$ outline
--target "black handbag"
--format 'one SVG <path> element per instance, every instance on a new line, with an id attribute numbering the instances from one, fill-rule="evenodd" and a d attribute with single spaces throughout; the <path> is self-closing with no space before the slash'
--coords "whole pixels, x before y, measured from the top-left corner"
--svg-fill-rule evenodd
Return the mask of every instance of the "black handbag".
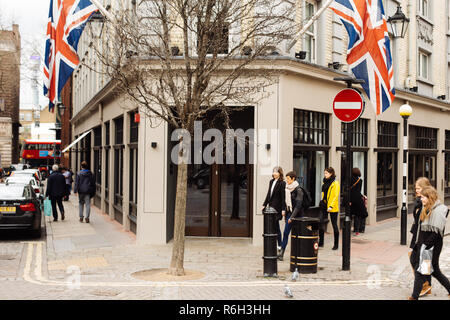
<path id="1" fill-rule="evenodd" d="M 323 198 L 319 203 L 319 208 L 325 211 L 327 210 L 327 206 L 325 201 L 324 200 Z"/>

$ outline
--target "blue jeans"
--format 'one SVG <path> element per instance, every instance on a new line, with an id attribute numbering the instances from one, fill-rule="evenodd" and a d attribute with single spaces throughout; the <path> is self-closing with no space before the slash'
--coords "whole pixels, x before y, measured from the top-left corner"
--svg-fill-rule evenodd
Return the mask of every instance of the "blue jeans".
<path id="1" fill-rule="evenodd" d="M 284 230 L 283 237 L 281 244 L 282 249 L 285 249 L 287 246 L 291 229 L 292 223 L 288 223 L 288 221 L 291 215 L 291 212 L 286 212 L 285 222 L 286 220 L 286 222 Z"/>
<path id="2" fill-rule="evenodd" d="M 289 219 L 292 213 L 290 212 L 286 212 L 286 214 L 285 219 L 286 223 L 283 234 L 282 236 L 280 226 L 280 221 L 277 221 L 277 238 L 278 246 L 279 246 L 283 249 L 285 249 L 287 245 L 288 242 L 291 229 L 291 224 L 288 223 L 288 219 Z"/>
<path id="3" fill-rule="evenodd" d="M 90 216 L 90 200 L 91 198 L 89 194 L 79 194 L 79 217 L 83 219 L 83 215 L 84 205 L 86 205 L 86 218 L 89 218 Z"/>

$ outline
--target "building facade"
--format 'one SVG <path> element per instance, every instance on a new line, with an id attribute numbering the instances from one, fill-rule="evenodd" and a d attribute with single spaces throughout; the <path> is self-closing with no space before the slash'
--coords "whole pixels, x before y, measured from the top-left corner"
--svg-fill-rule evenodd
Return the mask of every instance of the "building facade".
<path id="1" fill-rule="evenodd" d="M 5 166 L 13 163 L 17 163 L 19 159 L 19 128 L 20 124 L 19 120 L 20 86 L 20 67 L 21 39 L 18 25 L 14 24 L 11 30 L 0 30 L 0 124 L 1 128 L 0 133 L 0 145 L 1 165 Z"/>
<path id="2" fill-rule="evenodd" d="M 186 217 L 186 234 L 192 236 L 231 237 L 250 237 L 255 244 L 262 244 L 263 218 L 260 210 L 265 198 L 273 166 L 279 165 L 286 171 L 295 170 L 299 176 L 299 182 L 312 193 L 314 204 L 311 214 L 318 210 L 324 168 L 331 166 L 335 168 L 338 182 L 345 186 L 345 151 L 342 145 L 346 129 L 332 113 L 332 102 L 335 95 L 345 85 L 332 79 L 347 75 L 346 57 L 347 35 L 344 27 L 331 10 L 327 10 L 297 42 L 292 50 L 258 63 L 258 68 L 270 68 L 277 72 L 277 83 L 268 88 L 268 97 L 256 103 L 233 115 L 232 120 L 235 128 L 254 129 L 258 132 L 254 142 L 253 162 L 246 158 L 244 163 L 237 165 L 203 163 L 189 166 Z M 416 177 L 427 176 L 446 202 L 450 204 L 450 110 L 448 89 L 449 85 L 449 43 L 447 35 L 449 16 L 449 0 L 415 1 L 384 1 L 387 15 L 393 15 L 399 3 L 411 21 L 406 38 L 392 40 L 395 71 L 396 98 L 388 110 L 377 117 L 366 96 L 366 109 L 360 119 L 353 124 L 353 166 L 360 168 L 364 184 L 362 192 L 368 196 L 368 225 L 400 215 L 402 182 L 402 145 L 403 121 L 398 112 L 400 106 L 406 103 L 411 105 L 413 113 L 409 120 L 409 152 L 408 187 L 410 204 L 413 197 L 413 184 Z M 89 131 L 88 135 L 70 151 L 73 170 L 79 170 L 81 160 L 87 160 L 96 175 L 97 191 L 94 204 L 122 224 L 125 229 L 136 233 L 140 243 L 164 243 L 172 239 L 176 188 L 176 165 L 170 160 L 174 143 L 170 140 L 171 129 L 164 121 L 156 128 L 142 112 L 140 119 L 134 115 L 140 111 L 136 106 L 115 95 L 112 83 L 103 76 L 90 70 L 101 68 L 89 48 L 89 41 L 80 42 L 79 52 L 85 61 L 90 61 L 91 68 L 79 67 L 73 74 L 73 89 L 72 140 Z M 323 1 L 297 1 L 296 18 L 301 21 L 313 15 Z M 294 58 L 297 51 L 306 51 L 306 58 L 301 60 Z"/>

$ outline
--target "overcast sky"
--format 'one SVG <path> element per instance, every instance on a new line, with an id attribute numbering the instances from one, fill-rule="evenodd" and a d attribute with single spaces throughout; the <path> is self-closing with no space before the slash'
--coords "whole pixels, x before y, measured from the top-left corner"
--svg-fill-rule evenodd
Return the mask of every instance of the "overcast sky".
<path id="1" fill-rule="evenodd" d="M 22 40 L 21 77 L 21 93 L 20 102 L 21 106 L 28 106 L 32 105 L 33 99 L 31 92 L 32 83 L 29 79 L 30 77 L 28 61 L 34 49 L 37 49 L 43 58 L 44 51 L 46 27 L 46 23 L 48 19 L 49 6 L 50 0 L 0 0 L 0 26 L 10 29 L 13 23 L 18 24 Z M 42 107 L 48 105 L 48 99 L 43 96 L 42 79 L 42 62 L 39 74 L 40 79 L 39 94 L 39 103 Z"/>

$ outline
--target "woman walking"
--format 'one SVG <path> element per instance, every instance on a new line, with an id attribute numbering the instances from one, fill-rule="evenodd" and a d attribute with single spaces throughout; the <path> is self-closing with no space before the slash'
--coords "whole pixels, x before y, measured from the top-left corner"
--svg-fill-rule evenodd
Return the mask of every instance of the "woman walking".
<path id="1" fill-rule="evenodd" d="M 433 249 L 431 264 L 433 270 L 431 274 L 434 277 L 444 286 L 450 296 L 450 282 L 446 276 L 440 271 L 439 262 L 439 258 L 443 245 L 443 238 L 447 215 L 449 209 L 439 201 L 437 191 L 432 187 L 424 187 L 421 192 L 421 199 L 423 206 L 419 217 L 418 234 L 418 238 L 411 255 L 411 263 L 413 267 L 415 276 L 413 293 L 409 300 L 417 300 L 423 288 L 423 285 L 426 280 L 426 276 L 417 271 L 419 267 L 421 250 L 423 246 L 426 250 Z"/>
<path id="2" fill-rule="evenodd" d="M 415 195 L 413 215 L 414 221 L 410 231 L 412 235 L 410 246 L 410 249 L 414 249 L 414 247 L 417 241 L 417 235 L 419 223 L 419 218 L 423 207 L 421 199 L 421 193 L 424 187 L 429 187 L 433 187 L 432 186 L 428 178 L 424 177 L 417 178 L 415 185 Z M 431 294 L 431 275 L 428 275 L 421 291 L 420 296 L 426 295 L 427 294 Z M 409 254 L 411 257 L 411 252 Z"/>
<path id="3" fill-rule="evenodd" d="M 328 220 L 328 214 L 329 212 L 332 223 L 334 234 L 334 245 L 332 250 L 337 250 L 339 242 L 339 229 L 337 221 L 338 217 L 339 207 L 339 201 L 340 187 L 339 183 L 336 179 L 335 170 L 331 167 L 324 170 L 324 178 L 323 180 L 321 201 L 319 205 L 322 212 L 321 216 L 321 220 L 319 232 L 319 247 L 324 247 L 324 236 L 326 227 Z"/>
<path id="4" fill-rule="evenodd" d="M 303 201 L 303 192 L 297 181 L 296 182 L 297 176 L 295 171 L 291 171 L 286 174 L 286 187 L 285 191 L 286 193 L 285 197 L 286 201 L 286 212 L 284 216 L 285 220 L 285 226 L 281 246 L 281 251 L 277 258 L 281 261 L 283 261 L 283 256 L 288 243 L 290 233 L 292 224 L 292 219 L 298 216 L 303 216 L 303 209 L 302 205 Z"/>
<path id="5" fill-rule="evenodd" d="M 286 184 L 283 177 L 283 171 L 281 167 L 274 167 L 272 177 L 269 183 L 269 188 L 262 209 L 263 212 L 266 208 L 266 207 L 270 207 L 276 211 L 277 227 L 278 253 L 278 256 L 281 252 L 281 242 L 282 244 L 280 225 L 279 227 L 279 222 L 284 214 L 286 209 L 285 196 L 285 192 Z"/>
<path id="6" fill-rule="evenodd" d="M 350 191 L 350 203 L 351 214 L 354 218 L 354 232 L 357 237 L 361 231 L 363 233 L 363 227 L 365 224 L 365 220 L 368 215 L 367 210 L 364 204 L 363 198 L 361 192 L 363 181 L 362 183 L 361 174 L 359 168 L 352 168 L 352 175 Z"/>

